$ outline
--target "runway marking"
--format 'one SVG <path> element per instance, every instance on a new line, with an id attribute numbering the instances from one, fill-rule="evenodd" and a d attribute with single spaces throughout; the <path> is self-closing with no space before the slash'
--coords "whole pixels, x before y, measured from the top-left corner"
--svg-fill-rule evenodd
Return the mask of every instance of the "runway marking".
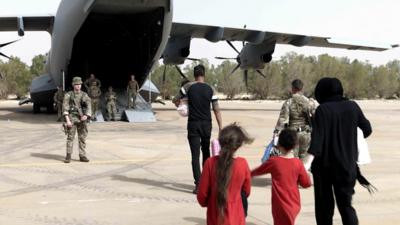
<path id="1" fill-rule="evenodd" d="M 107 160 L 91 161 L 88 163 L 84 163 L 77 161 L 72 161 L 68 164 L 60 161 L 61 162 L 57 162 L 29 163 L 18 163 L 4 164 L 0 164 L 0 168 L 9 168 L 28 167 L 35 167 L 40 166 L 38 167 L 53 166 L 65 165 L 67 166 L 77 164 L 77 163 L 81 165 L 89 165 L 93 164 L 98 165 L 121 164 L 125 164 L 142 162 L 146 162 L 154 160 L 154 158 L 150 158 L 146 159 L 134 159 L 112 160 Z M 191 159 L 189 157 L 185 158 L 167 158 L 167 157 L 163 159 L 160 159 L 160 161 L 167 160 L 170 162 L 173 161 L 177 162 L 182 161 L 187 161 Z M 259 156 L 246 156 L 245 159 L 261 159 L 261 157 Z"/>

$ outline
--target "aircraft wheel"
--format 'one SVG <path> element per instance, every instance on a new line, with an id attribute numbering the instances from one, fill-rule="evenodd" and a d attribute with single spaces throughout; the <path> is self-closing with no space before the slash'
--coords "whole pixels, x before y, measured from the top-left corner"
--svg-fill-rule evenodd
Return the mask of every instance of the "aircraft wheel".
<path id="1" fill-rule="evenodd" d="M 40 105 L 36 103 L 34 103 L 33 106 L 33 113 L 36 114 L 40 113 Z"/>
<path id="2" fill-rule="evenodd" d="M 53 113 L 54 113 L 54 108 L 52 104 L 48 105 L 46 107 L 46 112 L 50 114 Z"/>

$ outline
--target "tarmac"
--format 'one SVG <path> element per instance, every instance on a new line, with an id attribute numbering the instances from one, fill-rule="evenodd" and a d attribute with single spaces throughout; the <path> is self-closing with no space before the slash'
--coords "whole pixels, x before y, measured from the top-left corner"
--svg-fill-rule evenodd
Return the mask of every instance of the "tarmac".
<path id="1" fill-rule="evenodd" d="M 32 115 L 32 105 L 18 106 L 17 101 L 0 101 L 0 225 L 134 225 L 138 224 L 153 225 L 201 225 L 206 223 L 206 209 L 200 207 L 192 191 L 194 187 L 190 162 L 190 152 L 186 137 L 186 118 L 180 117 L 172 104 L 162 105 L 154 103 L 153 108 L 156 113 L 157 122 L 150 123 L 105 122 L 89 124 L 89 135 L 87 139 L 87 152 L 90 163 L 79 162 L 77 145 L 74 146 L 73 161 L 69 164 L 64 164 L 66 137 L 61 129 L 61 123 L 56 123 L 56 114 L 44 114 Z M 373 163 L 360 167 L 363 173 L 379 191 L 372 196 L 369 192 L 358 184 L 353 200 L 361 225 L 400 225 L 400 115 L 400 101 L 382 101 L 358 101 L 373 128 L 373 134 L 367 139 Z M 251 168 L 258 166 L 266 144 L 271 138 L 274 125 L 278 116 L 282 101 L 221 101 L 223 124 L 238 122 L 255 138 L 255 142 L 240 149 L 238 155 L 245 157 L 248 161 Z M 270 175 L 252 179 L 252 187 L 249 203 L 248 225 L 272 225 L 271 204 L 271 184 Z M 301 190 L 302 209 L 296 221 L 297 225 L 315 225 L 313 187 Z M 338 211 L 335 211 L 334 224 L 342 224 Z M 214 122 L 213 138 L 217 138 L 217 126 Z"/>

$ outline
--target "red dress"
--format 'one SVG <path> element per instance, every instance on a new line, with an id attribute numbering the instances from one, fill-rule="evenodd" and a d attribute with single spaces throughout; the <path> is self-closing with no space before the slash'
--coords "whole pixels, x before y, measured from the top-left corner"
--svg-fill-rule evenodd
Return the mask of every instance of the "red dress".
<path id="1" fill-rule="evenodd" d="M 227 204 L 224 216 L 224 225 L 245 225 L 245 218 L 241 195 L 242 189 L 249 197 L 251 186 L 251 181 L 250 170 L 247 162 L 244 158 L 238 157 L 233 160 L 230 183 L 228 184 L 227 197 Z M 205 163 L 201 177 L 197 197 L 199 204 L 203 207 L 207 207 L 207 225 L 218 225 L 218 213 L 216 201 L 217 186 L 215 169 L 216 167 L 217 160 L 219 156 L 215 156 L 208 159 Z"/>
<path id="2" fill-rule="evenodd" d="M 272 179 L 272 212 L 274 221 L 274 225 L 294 225 L 296 217 L 300 211 L 301 206 L 300 201 L 300 194 L 298 188 L 298 184 L 305 188 L 311 186 L 311 182 L 304 167 L 302 162 L 297 158 L 272 157 L 259 167 L 255 169 L 251 172 L 252 177 L 264 174 L 271 173 Z"/>

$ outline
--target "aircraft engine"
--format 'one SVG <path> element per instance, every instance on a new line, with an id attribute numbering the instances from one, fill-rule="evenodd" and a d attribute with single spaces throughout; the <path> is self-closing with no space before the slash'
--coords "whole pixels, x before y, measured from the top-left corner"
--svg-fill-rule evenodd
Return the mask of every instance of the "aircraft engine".
<path id="1" fill-rule="evenodd" d="M 265 64 L 265 63 L 269 63 L 272 59 L 272 55 L 274 51 L 275 47 L 275 42 L 270 42 L 264 43 L 258 44 L 247 43 L 243 48 L 239 55 L 240 61 L 241 63 L 240 68 L 245 70 L 248 69 L 252 69 L 259 70 L 264 68 Z"/>
<path id="2" fill-rule="evenodd" d="M 263 54 L 261 57 L 262 61 L 265 63 L 269 63 L 272 59 L 272 53 L 265 53 L 267 54 Z"/>
<path id="3" fill-rule="evenodd" d="M 215 58 L 224 60 L 228 59 L 232 59 L 236 60 L 238 64 L 236 66 L 229 74 L 233 74 L 239 68 L 243 70 L 243 75 L 246 87 L 248 83 L 248 70 L 251 69 L 255 70 L 258 74 L 265 78 L 266 76 L 262 73 L 261 69 L 264 69 L 265 63 L 269 63 L 272 59 L 272 55 L 275 49 L 276 41 L 270 41 L 259 43 L 243 43 L 243 49 L 239 52 L 233 44 L 229 40 L 225 41 L 231 46 L 234 51 L 238 53 L 237 57 L 233 58 L 221 57 L 215 57 Z"/>
<path id="4" fill-rule="evenodd" d="M 170 37 L 168 41 L 167 45 L 162 56 L 164 65 L 176 65 L 183 64 L 185 60 L 189 56 L 190 52 L 190 42 L 191 38 L 189 37 Z"/>

